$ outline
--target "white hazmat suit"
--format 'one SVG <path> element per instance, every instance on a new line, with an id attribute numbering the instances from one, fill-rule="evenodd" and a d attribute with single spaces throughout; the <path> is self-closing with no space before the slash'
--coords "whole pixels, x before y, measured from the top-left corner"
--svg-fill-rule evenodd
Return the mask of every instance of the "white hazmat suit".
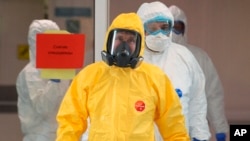
<path id="1" fill-rule="evenodd" d="M 210 134 L 206 117 L 207 107 L 205 92 L 204 85 L 205 87 L 205 80 L 204 75 L 198 63 L 190 51 L 185 47 L 181 45 L 171 42 L 171 32 L 169 36 L 170 37 L 162 39 L 165 44 L 159 42 L 160 37 L 152 39 L 146 37 L 146 45 L 147 47 L 144 52 L 144 61 L 154 64 L 158 66 L 168 75 L 176 90 L 180 98 L 183 108 L 183 112 L 185 116 L 186 120 L 186 125 L 188 129 L 191 138 L 195 138 L 199 140 L 207 140 L 210 138 Z M 143 3 L 139 8 L 137 12 L 143 22 L 145 28 L 145 23 L 157 17 L 161 16 L 171 20 L 172 24 L 174 20 L 172 15 L 167 6 L 160 2 L 153 2 L 151 3 Z M 158 132 L 156 132 L 156 140 L 158 141 L 162 140 Z"/>
<path id="2" fill-rule="evenodd" d="M 18 96 L 18 114 L 21 124 L 21 128 L 23 135 L 23 141 L 54 141 L 56 137 L 57 124 L 56 119 L 56 115 L 58 111 L 59 106 L 64 95 L 69 85 L 70 81 L 66 80 L 52 80 L 44 79 L 40 78 L 39 70 L 36 67 L 36 33 L 42 33 L 47 30 L 59 30 L 59 28 L 55 22 L 48 20 L 34 20 L 31 24 L 29 28 L 28 37 L 29 48 L 30 54 L 30 61 L 23 69 L 19 74 L 17 78 L 16 85 Z"/>
<path id="3" fill-rule="evenodd" d="M 206 83 L 205 88 L 207 100 L 207 117 L 210 125 L 216 133 L 216 137 L 218 141 L 219 139 L 221 134 L 225 134 L 229 131 L 229 127 L 224 111 L 224 93 L 223 88 L 215 67 L 211 59 L 205 51 L 200 48 L 197 47 L 187 43 L 187 18 L 184 12 L 178 7 L 174 5 L 169 7 L 170 10 L 174 17 L 175 21 L 180 21 L 184 23 L 184 30 L 183 34 L 177 34 L 173 31 L 173 41 L 180 44 L 185 45 L 193 54 L 196 58 L 204 73 L 206 79 Z"/>

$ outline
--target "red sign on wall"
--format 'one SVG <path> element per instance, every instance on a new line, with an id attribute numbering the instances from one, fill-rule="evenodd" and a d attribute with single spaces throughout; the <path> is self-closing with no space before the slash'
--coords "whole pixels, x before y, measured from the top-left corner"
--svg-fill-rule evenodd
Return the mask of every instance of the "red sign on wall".
<path id="1" fill-rule="evenodd" d="M 68 69 L 79 68 L 83 67 L 84 57 L 85 39 L 85 35 L 83 34 L 37 34 L 37 40 L 36 47 L 37 45 L 36 56 L 36 67 L 39 68 L 50 68 L 63 69 L 61 68 Z"/>

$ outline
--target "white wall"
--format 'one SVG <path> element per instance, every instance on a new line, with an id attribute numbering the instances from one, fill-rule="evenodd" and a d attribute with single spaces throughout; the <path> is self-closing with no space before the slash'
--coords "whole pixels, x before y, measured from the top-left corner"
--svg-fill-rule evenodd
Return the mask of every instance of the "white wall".
<path id="1" fill-rule="evenodd" d="M 104 0 L 96 2 L 95 3 L 95 57 L 95 62 L 100 61 L 102 60 L 100 52 L 103 50 L 104 45 L 105 41 L 105 37 L 107 29 L 109 25 L 109 15 L 110 17 L 109 9 L 110 7 L 109 0 Z"/>

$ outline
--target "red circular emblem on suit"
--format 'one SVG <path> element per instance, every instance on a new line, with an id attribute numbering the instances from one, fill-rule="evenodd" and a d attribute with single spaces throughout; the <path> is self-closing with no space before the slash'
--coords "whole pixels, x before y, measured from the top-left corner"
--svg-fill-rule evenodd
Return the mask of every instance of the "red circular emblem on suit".
<path id="1" fill-rule="evenodd" d="M 135 104 L 135 109 L 140 112 L 144 110 L 145 108 L 145 103 L 142 101 L 137 101 Z"/>

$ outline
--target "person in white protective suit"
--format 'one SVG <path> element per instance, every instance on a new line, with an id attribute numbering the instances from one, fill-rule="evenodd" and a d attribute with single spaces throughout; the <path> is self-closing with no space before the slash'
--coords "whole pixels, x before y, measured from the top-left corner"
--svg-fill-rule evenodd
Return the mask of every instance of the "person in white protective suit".
<path id="1" fill-rule="evenodd" d="M 174 5 L 173 5 L 169 7 L 169 8 L 174 17 L 175 22 L 173 30 L 173 37 L 172 37 L 174 42 L 184 45 L 191 51 L 198 61 L 198 62 L 203 70 L 204 74 L 205 74 L 206 82 L 205 88 L 207 100 L 207 117 L 210 127 L 213 127 L 217 141 L 226 141 L 226 134 L 228 133 L 229 129 L 228 121 L 227 121 L 224 110 L 224 93 L 223 88 L 215 67 L 211 59 L 205 51 L 200 48 L 197 47 L 188 43 L 187 40 L 187 18 L 183 10 L 178 7 Z"/>
<path id="2" fill-rule="evenodd" d="M 18 115 L 20 120 L 21 126 L 21 130 L 23 134 L 23 141 L 55 141 L 57 128 L 56 115 L 58 111 L 59 106 L 64 95 L 65 94 L 70 82 L 70 80 L 51 79 L 51 80 L 41 78 L 39 73 L 39 69 L 36 68 L 36 36 L 38 33 L 42 33 L 48 30 L 59 30 L 58 25 L 54 22 L 50 20 L 41 19 L 41 20 L 33 20 L 29 27 L 28 37 L 30 61 L 21 71 L 17 77 L 16 86 L 18 97 Z"/>
<path id="3" fill-rule="evenodd" d="M 146 36 L 145 41 L 146 47 L 144 53 L 144 57 L 145 61 L 154 64 L 158 66 L 168 75 L 176 90 L 178 94 L 182 104 L 183 112 L 185 116 L 186 126 L 188 128 L 190 137 L 194 141 L 205 140 L 209 140 L 210 136 L 210 133 L 206 117 L 207 109 L 207 104 L 205 92 L 205 78 L 203 73 L 197 61 L 190 51 L 186 47 L 172 42 L 171 32 L 174 22 L 173 16 L 166 5 L 158 1 L 148 3 L 143 3 L 139 8 L 137 12 L 143 22 Z M 156 140 L 158 141 L 162 140 L 156 128 Z"/>

